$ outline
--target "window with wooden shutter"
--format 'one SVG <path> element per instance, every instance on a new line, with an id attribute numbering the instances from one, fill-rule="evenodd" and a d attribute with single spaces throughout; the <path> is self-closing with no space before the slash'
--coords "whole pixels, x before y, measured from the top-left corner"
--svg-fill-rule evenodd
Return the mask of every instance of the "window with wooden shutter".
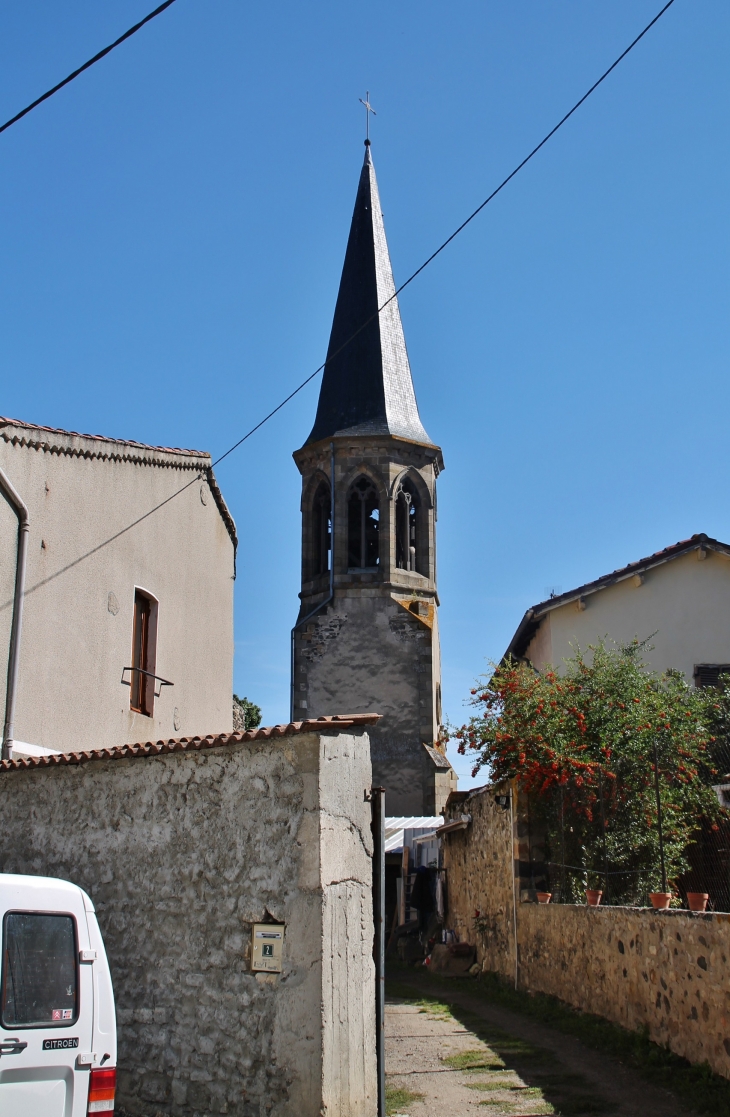
<path id="1" fill-rule="evenodd" d="M 157 624 L 157 603 L 152 597 L 140 590 L 135 590 L 133 630 L 130 707 L 136 712 L 152 717 L 154 709 Z"/>
<path id="2" fill-rule="evenodd" d="M 699 688 L 718 687 L 722 676 L 726 675 L 730 675 L 730 663 L 722 664 L 697 664 L 694 668 L 694 674 L 695 686 Z"/>

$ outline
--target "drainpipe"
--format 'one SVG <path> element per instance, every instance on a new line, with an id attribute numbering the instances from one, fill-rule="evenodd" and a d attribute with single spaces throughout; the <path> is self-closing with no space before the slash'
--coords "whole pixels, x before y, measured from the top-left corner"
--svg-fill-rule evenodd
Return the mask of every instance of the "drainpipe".
<path id="1" fill-rule="evenodd" d="M 514 983 L 515 990 L 518 990 L 519 961 L 518 948 L 518 921 L 517 910 L 515 853 L 514 802 L 514 789 L 515 781 L 511 782 L 509 797 L 510 817 L 510 844 L 512 879 L 513 917 L 515 960 Z M 518 855 L 519 859 L 519 843 L 517 843 Z"/>
<path id="2" fill-rule="evenodd" d="M 0 469 L 0 490 L 18 518 L 18 531 L 15 588 L 8 660 L 5 714 L 2 748 L 2 759 L 12 759 L 15 707 L 16 701 L 20 646 L 29 526 L 29 518 L 28 509 L 2 469 Z"/>
<path id="3" fill-rule="evenodd" d="M 386 1117 L 385 1076 L 384 1014 L 385 1000 L 384 994 L 385 972 L 385 789 L 381 787 L 371 787 L 373 847 L 373 887 L 375 942 L 374 954 L 376 987 L 375 991 L 376 1043 L 376 1062 L 378 1086 L 378 1096 L 377 1113 L 378 1117 Z"/>
<path id="4" fill-rule="evenodd" d="M 330 442 L 331 458 L 331 499 L 330 522 L 330 572 L 328 596 L 317 605 L 313 609 L 294 625 L 291 631 L 291 649 L 290 653 L 291 663 L 290 706 L 290 721 L 294 722 L 295 684 L 295 640 L 296 632 L 316 614 L 334 599 L 334 549 L 335 495 L 335 456 L 334 443 Z"/>

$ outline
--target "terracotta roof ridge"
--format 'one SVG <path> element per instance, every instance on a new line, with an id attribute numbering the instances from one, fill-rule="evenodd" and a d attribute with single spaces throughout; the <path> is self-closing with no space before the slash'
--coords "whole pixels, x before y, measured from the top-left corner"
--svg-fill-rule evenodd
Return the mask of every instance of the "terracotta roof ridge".
<path id="1" fill-rule="evenodd" d="M 544 615 L 556 608 L 625 580 L 636 574 L 700 548 L 717 551 L 730 556 L 730 544 L 724 543 L 701 532 L 617 569 L 610 573 L 538 603 L 526 611 L 502 659 L 512 656 L 521 657 Z"/>
<path id="2" fill-rule="evenodd" d="M 95 750 L 87 750 L 0 761 L 0 772 L 25 769 L 49 768 L 57 766 L 75 765 L 98 760 L 114 760 L 147 757 L 182 751 L 202 751 L 248 741 L 263 740 L 331 729 L 345 729 L 377 724 L 382 715 L 375 713 L 330 715 L 240 732 L 229 732 L 204 736 L 184 737 L 128 744 Z"/>
<path id="3" fill-rule="evenodd" d="M 532 612 L 552 608 L 585 592 L 600 588 L 629 576 L 634 573 L 660 563 L 667 559 L 677 557 L 682 553 L 705 545 L 710 549 L 718 549 L 730 554 L 730 545 L 710 537 L 703 533 L 697 533 L 689 538 L 668 546 L 641 559 L 635 561 L 566 592 L 556 595 L 532 606 Z"/>
<path id="4" fill-rule="evenodd" d="M 98 434 L 91 434 L 36 424 L 8 417 L 0 416 L 0 428 L 10 426 L 47 433 L 88 440 L 120 445 L 130 446 L 138 449 L 155 451 L 161 453 L 210 459 L 210 452 L 191 449 L 172 447 L 168 447 L 142 443 L 131 439 L 119 438 Z"/>

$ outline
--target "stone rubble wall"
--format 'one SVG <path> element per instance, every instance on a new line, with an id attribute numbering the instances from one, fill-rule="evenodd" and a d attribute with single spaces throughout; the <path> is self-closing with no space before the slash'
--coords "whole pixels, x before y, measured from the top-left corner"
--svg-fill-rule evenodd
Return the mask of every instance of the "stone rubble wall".
<path id="1" fill-rule="evenodd" d="M 583 1011 L 598 1014 L 632 1031 L 647 1028 L 650 1038 L 695 1063 L 707 1062 L 714 1071 L 730 1079 L 730 990 L 727 979 L 730 956 L 730 915 L 716 913 L 701 915 L 675 909 L 660 913 L 647 909 L 609 907 L 593 909 L 583 905 L 544 905 L 525 903 L 518 906 L 519 953 L 519 985 L 524 988 L 553 995 Z"/>
<path id="2" fill-rule="evenodd" d="M 446 870 L 448 907 L 447 926 L 455 930 L 460 940 L 476 945 L 478 961 L 485 970 L 508 974 L 514 974 L 514 921 L 513 886 L 510 861 L 510 812 L 501 808 L 495 801 L 493 788 L 480 789 L 446 812 L 445 822 L 459 819 L 462 813 L 472 815 L 468 829 L 454 831 L 444 837 L 444 866 Z"/>
<path id="3" fill-rule="evenodd" d="M 1 871 L 61 877 L 81 885 L 94 901 L 110 962 L 116 998 L 119 1035 L 119 1105 L 131 1115 L 263 1117 L 374 1117 L 376 1110 L 371 809 L 364 796 L 372 781 L 367 733 L 304 733 L 285 737 L 229 743 L 222 747 L 123 759 L 101 759 L 51 768 L 13 769 L 0 774 L 3 815 L 0 849 Z M 251 923 L 269 920 L 285 922 L 284 969 L 280 975 L 250 972 Z"/>
<path id="4" fill-rule="evenodd" d="M 654 910 L 520 902 L 526 894 L 517 875 L 514 894 L 512 873 L 530 857 L 521 802 L 515 797 L 512 829 L 510 812 L 496 804 L 495 795 L 510 792 L 506 786 L 481 788 L 448 806 L 446 822 L 470 815 L 469 827 L 444 836 L 444 856 L 448 893 L 447 925 L 456 930 L 460 939 L 476 945 L 477 960 L 483 971 L 496 972 L 513 981 L 515 977 L 515 906 L 518 949 L 517 986 L 531 992 L 549 994 L 582 1011 L 599 1015 L 632 1031 L 646 1028 L 651 1039 L 694 1063 L 707 1062 L 714 1071 L 730 1079 L 730 988 L 727 977 L 730 960 L 730 914 L 696 914 L 674 909 L 657 914 Z"/>

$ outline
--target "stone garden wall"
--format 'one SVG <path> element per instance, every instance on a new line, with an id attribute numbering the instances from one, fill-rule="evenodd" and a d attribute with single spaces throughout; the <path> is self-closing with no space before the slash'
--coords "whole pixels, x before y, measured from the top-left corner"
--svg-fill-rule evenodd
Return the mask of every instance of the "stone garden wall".
<path id="1" fill-rule="evenodd" d="M 699 915 L 674 909 L 659 914 L 650 909 L 611 907 L 593 909 L 583 905 L 544 905 L 525 903 L 518 905 L 519 985 L 525 989 L 551 994 L 584 1011 L 596 1013 L 632 1031 L 647 1027 L 651 1039 L 695 1063 L 708 1062 L 713 1070 L 730 1078 L 730 987 L 728 983 L 730 956 L 730 914 Z"/>
<path id="2" fill-rule="evenodd" d="M 133 1115 L 276 1117 L 375 1117 L 377 1102 L 375 1050 L 371 817 L 365 794 L 372 784 L 366 714 L 337 722 L 329 719 L 212 738 L 174 741 L 31 761 L 0 763 L 0 795 L 3 803 L 0 854 L 2 872 L 62 877 L 83 886 L 95 904 L 112 971 L 119 1029 L 118 1104 Z M 283 973 L 254 973 L 251 969 L 251 925 L 262 920 L 285 923 Z"/>
<path id="3" fill-rule="evenodd" d="M 466 829 L 454 831 L 444 837 L 449 909 L 447 920 L 463 940 L 476 944 L 479 966 L 515 981 L 515 916 L 518 951 L 516 976 L 519 988 L 552 995 L 582 1011 L 598 1014 L 632 1031 L 647 1027 L 650 1038 L 695 1063 L 708 1062 L 714 1071 L 730 1078 L 730 913 L 695 914 L 675 909 L 660 913 L 647 909 L 550 904 L 542 905 L 523 899 L 531 895 L 519 873 L 530 855 L 520 802 L 515 798 L 512 812 L 499 806 L 494 796 L 510 792 L 507 786 L 451 796 L 445 822 L 470 817 Z"/>

